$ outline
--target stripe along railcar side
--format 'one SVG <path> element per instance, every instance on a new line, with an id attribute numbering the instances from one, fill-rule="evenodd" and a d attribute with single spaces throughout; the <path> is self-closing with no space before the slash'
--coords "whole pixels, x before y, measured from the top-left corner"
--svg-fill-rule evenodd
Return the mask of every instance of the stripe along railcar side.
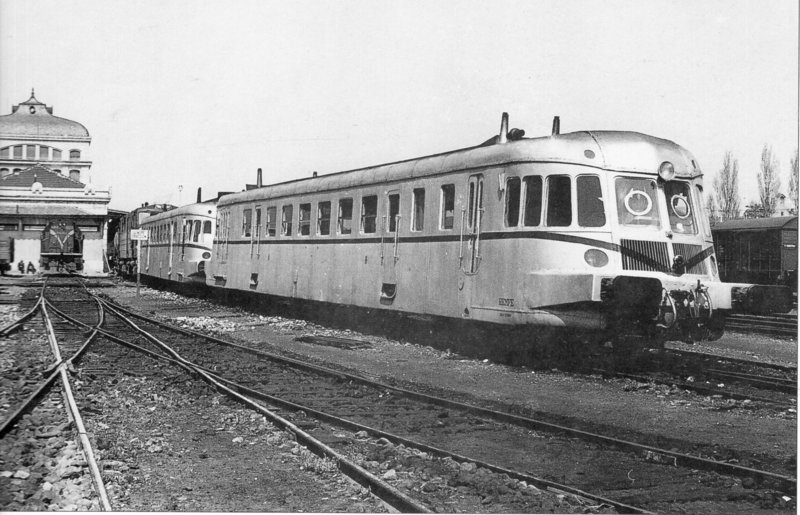
<path id="1" fill-rule="evenodd" d="M 675 143 L 638 133 L 605 131 L 558 134 L 557 122 L 550 137 L 523 138 L 523 131 L 509 131 L 505 114 L 499 135 L 483 145 L 432 156 L 283 183 L 222 197 L 218 205 L 218 234 L 207 282 L 211 286 L 228 290 L 392 312 L 521 326 L 566 328 L 603 341 L 629 335 L 691 339 L 720 337 L 726 312 L 737 311 L 787 310 L 787 290 L 775 287 L 720 283 L 711 234 L 703 209 L 702 174 L 692 154 Z"/>
<path id="2" fill-rule="evenodd" d="M 187 205 L 148 217 L 142 221 L 141 227 L 150 231 L 148 241 L 143 242 L 141 254 L 141 273 L 156 282 L 165 281 L 171 283 L 195 283 L 204 284 L 207 264 L 211 257 L 216 215 L 216 200 Z"/>

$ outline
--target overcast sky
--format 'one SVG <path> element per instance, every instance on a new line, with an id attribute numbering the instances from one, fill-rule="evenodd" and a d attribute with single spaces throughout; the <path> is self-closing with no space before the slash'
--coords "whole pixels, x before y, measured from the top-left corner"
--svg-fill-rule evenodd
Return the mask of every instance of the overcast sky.
<path id="1" fill-rule="evenodd" d="M 511 126 L 526 129 L 527 136 L 548 135 L 553 115 L 560 115 L 562 132 L 581 130 L 633 130 L 672 140 L 693 151 L 709 180 L 717 172 L 728 149 L 740 160 L 741 194 L 747 201 L 757 198 L 756 179 L 763 144 L 771 145 L 780 164 L 784 193 L 788 184 L 789 161 L 798 145 L 798 0 L 643 1 L 627 0 L 492 2 L 482 1 L 231 1 L 165 0 L 139 1 L 0 0 L 0 114 L 7 114 L 35 88 L 37 99 L 54 108 L 54 114 L 83 123 L 91 133 L 92 182 L 112 188 L 112 208 L 129 210 L 144 202 L 190 203 L 201 185 L 206 199 L 219 191 L 239 191 L 263 168 L 266 183 L 366 166 L 469 146 L 484 141 L 497 132 L 502 111 L 510 112 Z"/>

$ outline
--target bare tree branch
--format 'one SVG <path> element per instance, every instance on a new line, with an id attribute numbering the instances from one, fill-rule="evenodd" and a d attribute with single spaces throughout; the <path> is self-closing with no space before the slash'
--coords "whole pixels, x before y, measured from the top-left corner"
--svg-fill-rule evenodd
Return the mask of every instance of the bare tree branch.
<path id="1" fill-rule="evenodd" d="M 765 145 L 762 151 L 761 162 L 761 168 L 758 177 L 758 186 L 762 209 L 765 217 L 770 217 L 775 211 L 776 204 L 780 186 L 780 180 L 777 160 L 773 155 L 771 146 Z"/>

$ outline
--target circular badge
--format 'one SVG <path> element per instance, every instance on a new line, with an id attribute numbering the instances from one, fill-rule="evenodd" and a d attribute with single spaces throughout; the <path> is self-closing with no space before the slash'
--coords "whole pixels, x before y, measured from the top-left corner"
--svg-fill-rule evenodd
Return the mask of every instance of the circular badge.
<path id="1" fill-rule="evenodd" d="M 676 194 L 671 197 L 670 201 L 673 212 L 676 216 L 682 219 L 686 219 L 691 214 L 691 210 L 688 201 L 685 196 L 680 194 Z"/>
<path id="2" fill-rule="evenodd" d="M 624 198 L 624 206 L 629 213 L 635 216 L 643 216 L 649 213 L 652 208 L 652 200 L 648 194 L 644 191 L 640 190 L 631 189 Z"/>

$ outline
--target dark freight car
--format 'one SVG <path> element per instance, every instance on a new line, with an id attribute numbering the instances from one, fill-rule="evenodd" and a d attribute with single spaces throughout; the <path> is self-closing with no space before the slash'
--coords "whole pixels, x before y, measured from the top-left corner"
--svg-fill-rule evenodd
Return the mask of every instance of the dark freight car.
<path id="1" fill-rule="evenodd" d="M 721 279 L 726 282 L 742 282 L 764 284 L 785 284 L 797 290 L 798 244 L 798 216 L 781 217 L 729 220 L 715 224 L 712 228 Z"/>

